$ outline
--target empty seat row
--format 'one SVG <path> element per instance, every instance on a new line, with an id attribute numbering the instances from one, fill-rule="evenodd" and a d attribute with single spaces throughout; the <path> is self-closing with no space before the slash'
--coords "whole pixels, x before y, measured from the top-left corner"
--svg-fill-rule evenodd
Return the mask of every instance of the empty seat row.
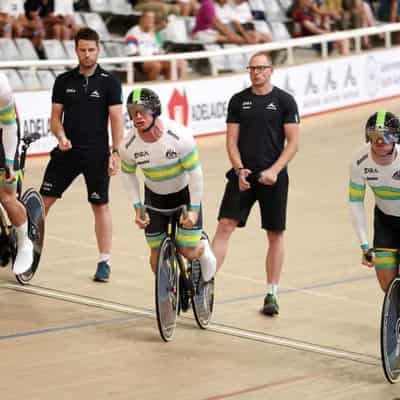
<path id="1" fill-rule="evenodd" d="M 26 69 L 14 69 L 11 68 L 7 69 L 0 69 L 0 71 L 6 75 L 9 81 L 11 86 L 14 91 L 29 90 L 47 89 L 51 89 L 53 85 L 56 76 L 60 73 L 64 72 L 66 70 L 64 68 L 52 70 L 48 69 L 40 69 L 36 70 Z"/>

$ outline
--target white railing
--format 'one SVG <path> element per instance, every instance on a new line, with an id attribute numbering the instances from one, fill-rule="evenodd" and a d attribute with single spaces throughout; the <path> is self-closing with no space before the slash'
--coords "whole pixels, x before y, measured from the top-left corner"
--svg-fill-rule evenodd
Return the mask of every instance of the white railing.
<path id="1" fill-rule="evenodd" d="M 218 56 L 237 54 L 249 54 L 263 50 L 269 51 L 287 49 L 287 56 L 286 65 L 294 65 L 294 48 L 308 46 L 315 44 L 321 44 L 321 57 L 324 59 L 328 57 L 328 42 L 332 42 L 344 39 L 354 39 L 355 45 L 355 52 L 359 54 L 362 50 L 361 45 L 361 37 L 366 36 L 384 34 L 385 49 L 392 47 L 391 38 L 391 32 L 395 32 L 400 31 L 400 23 L 393 23 L 374 27 L 343 31 L 320 35 L 285 40 L 255 45 L 240 46 L 232 48 L 208 51 L 204 50 L 194 52 L 176 53 L 148 56 L 138 56 L 103 58 L 98 61 L 102 64 L 124 64 L 127 72 L 127 83 L 131 85 L 134 81 L 134 70 L 133 63 L 158 60 L 171 61 L 173 80 L 177 80 L 177 68 L 176 61 L 182 59 L 191 60 L 195 59 L 210 58 Z M 66 60 L 8 61 L 0 61 L 0 68 L 28 68 L 34 70 L 38 68 L 62 66 L 73 66 L 77 64 L 76 60 L 64 59 Z M 211 72 L 213 76 L 217 75 L 217 71 L 211 63 L 212 68 Z"/>

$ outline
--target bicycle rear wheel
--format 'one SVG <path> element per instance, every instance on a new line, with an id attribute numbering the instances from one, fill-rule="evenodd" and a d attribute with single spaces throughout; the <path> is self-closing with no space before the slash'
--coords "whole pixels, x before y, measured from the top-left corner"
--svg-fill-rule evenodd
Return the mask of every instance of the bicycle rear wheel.
<path id="1" fill-rule="evenodd" d="M 17 281 L 21 284 L 27 284 L 34 276 L 38 268 L 43 247 L 45 227 L 45 217 L 43 201 L 38 191 L 32 188 L 29 188 L 22 194 L 21 201 L 24 205 L 26 209 L 28 220 L 28 235 L 33 243 L 33 262 L 30 269 L 24 273 L 16 275 Z"/>
<path id="2" fill-rule="evenodd" d="M 202 329 L 207 329 L 212 318 L 214 306 L 214 293 L 215 279 L 213 278 L 208 282 L 204 282 L 203 278 L 202 278 L 200 262 L 197 260 L 193 260 L 191 263 L 191 276 L 192 282 L 194 289 L 194 293 L 192 297 L 192 303 L 195 319 L 198 325 Z"/>
<path id="3" fill-rule="evenodd" d="M 172 340 L 175 331 L 178 308 L 178 301 L 179 297 L 178 282 L 179 271 L 178 260 L 175 249 L 175 245 L 170 237 L 166 237 L 162 242 L 160 248 L 157 264 L 156 279 L 155 296 L 157 323 L 160 334 L 163 340 L 167 342 Z"/>
<path id="4" fill-rule="evenodd" d="M 385 295 L 382 309 L 381 322 L 381 354 L 382 364 L 385 376 L 390 383 L 397 383 L 400 377 L 400 293 L 400 277 L 396 277 L 391 283 Z"/>

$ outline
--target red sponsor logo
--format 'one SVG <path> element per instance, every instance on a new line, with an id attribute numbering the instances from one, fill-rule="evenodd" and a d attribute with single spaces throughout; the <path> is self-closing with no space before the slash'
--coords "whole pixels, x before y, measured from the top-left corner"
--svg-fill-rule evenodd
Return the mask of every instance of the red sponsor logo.
<path id="1" fill-rule="evenodd" d="M 169 117 L 182 124 L 186 126 L 188 125 L 189 107 L 187 96 L 184 90 L 182 95 L 177 89 L 174 89 L 172 93 L 171 97 L 168 103 L 168 109 Z"/>

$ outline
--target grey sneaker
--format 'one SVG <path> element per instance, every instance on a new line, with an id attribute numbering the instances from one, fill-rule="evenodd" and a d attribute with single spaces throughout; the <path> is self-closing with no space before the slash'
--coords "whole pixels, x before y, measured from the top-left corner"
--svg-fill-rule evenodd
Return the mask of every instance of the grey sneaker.
<path id="1" fill-rule="evenodd" d="M 269 293 L 265 296 L 264 300 L 264 304 L 261 310 L 261 312 L 265 315 L 269 316 L 273 316 L 279 314 L 279 305 L 278 305 L 276 296 L 270 293 Z"/>
<path id="2" fill-rule="evenodd" d="M 102 261 L 97 264 L 97 269 L 95 274 L 93 278 L 94 281 L 101 282 L 106 282 L 109 280 L 110 272 L 111 274 L 111 269 L 108 263 L 104 261 Z"/>

